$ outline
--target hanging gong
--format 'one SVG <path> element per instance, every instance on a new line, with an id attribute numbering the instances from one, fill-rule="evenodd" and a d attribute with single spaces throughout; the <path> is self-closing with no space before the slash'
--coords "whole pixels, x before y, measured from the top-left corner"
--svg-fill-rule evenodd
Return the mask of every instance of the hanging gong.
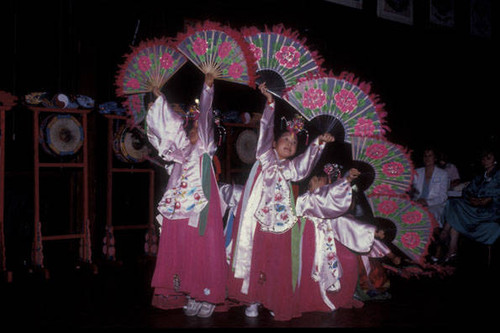
<path id="1" fill-rule="evenodd" d="M 255 156 L 258 139 L 258 135 L 252 130 L 243 130 L 238 136 L 236 143 L 236 151 L 238 156 L 240 160 L 247 164 L 251 164 L 255 162 L 256 158 Z"/>
<path id="2" fill-rule="evenodd" d="M 81 123 L 74 117 L 68 114 L 55 114 L 45 118 L 40 127 L 41 141 L 43 149 L 51 155 L 64 156 L 74 155 L 82 147 L 84 139 L 84 132 Z"/>
<path id="3" fill-rule="evenodd" d="M 147 157 L 149 152 L 146 143 L 146 139 L 142 133 L 138 130 L 134 128 L 132 129 L 124 125 L 122 125 L 115 135 L 113 145 L 113 149 L 116 157 L 120 160 L 127 163 L 139 163 L 144 161 Z"/>

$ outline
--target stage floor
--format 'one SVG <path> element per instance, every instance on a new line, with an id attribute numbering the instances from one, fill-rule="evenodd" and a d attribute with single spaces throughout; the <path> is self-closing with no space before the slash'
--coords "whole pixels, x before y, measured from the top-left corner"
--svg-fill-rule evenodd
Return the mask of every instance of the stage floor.
<path id="1" fill-rule="evenodd" d="M 121 263 L 98 263 L 98 274 L 84 268 L 73 270 L 50 270 L 50 278 L 46 279 L 41 272 L 14 272 L 12 282 L 1 282 L 0 299 L 2 303 L 1 320 L 4 327 L 27 328 L 123 328 L 157 329 L 178 328 L 190 329 L 199 328 L 261 328 L 265 327 L 322 328 L 332 327 L 353 328 L 437 328 L 464 327 L 485 328 L 498 321 L 498 249 L 494 252 L 493 260 L 488 267 L 485 262 L 483 247 L 464 252 L 454 274 L 446 277 L 428 277 L 407 279 L 391 275 L 391 299 L 382 301 L 367 301 L 361 309 L 340 309 L 332 313 L 308 313 L 299 318 L 284 322 L 275 321 L 266 309 L 261 309 L 258 318 L 247 318 L 244 314 L 244 307 L 234 307 L 226 312 L 215 312 L 211 318 L 185 317 L 181 309 L 167 311 L 154 308 L 150 305 L 151 295 L 150 281 L 154 259 L 142 259 Z"/>

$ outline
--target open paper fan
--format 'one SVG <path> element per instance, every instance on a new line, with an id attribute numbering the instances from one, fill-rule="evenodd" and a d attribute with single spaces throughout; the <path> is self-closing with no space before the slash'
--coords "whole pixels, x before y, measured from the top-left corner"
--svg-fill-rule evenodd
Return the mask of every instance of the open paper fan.
<path id="1" fill-rule="evenodd" d="M 322 122 L 322 129 L 327 131 L 339 121 L 342 125 L 346 134 L 346 141 L 349 141 L 349 136 L 382 136 L 387 128 L 384 124 L 385 113 L 383 110 L 383 105 L 379 104 L 375 95 L 369 93 L 370 89 L 370 85 L 364 82 L 358 85 L 358 81 L 343 75 L 340 77 L 328 76 L 309 79 L 300 81 L 286 92 L 283 98 L 302 114 L 307 120 L 311 120 L 316 117 L 321 116 L 330 116 L 331 122 Z"/>
<path id="2" fill-rule="evenodd" d="M 360 164 L 365 163 L 372 167 L 367 171 L 361 169 L 360 181 L 367 177 L 371 178 L 372 182 L 366 182 L 361 186 L 367 195 L 374 194 L 381 195 L 400 196 L 405 195 L 410 188 L 414 171 L 413 163 L 407 151 L 403 147 L 390 142 L 383 138 L 376 138 L 352 136 L 351 141 L 352 158 L 354 162 L 353 167 L 360 168 Z"/>
<path id="3" fill-rule="evenodd" d="M 267 30 L 263 32 L 254 27 L 242 29 L 245 39 L 249 45 L 256 61 L 258 78 L 255 80 L 259 84 L 265 82 L 268 90 L 278 97 L 282 97 L 285 90 L 295 85 L 299 78 L 303 77 L 308 73 L 317 73 L 321 71 L 321 67 L 322 59 L 319 58 L 316 52 L 311 52 L 305 44 L 305 39 L 300 41 L 298 33 L 284 28 L 283 25 L 276 25 L 271 30 Z"/>
<path id="4" fill-rule="evenodd" d="M 391 221 L 396 227 L 396 234 L 392 243 L 396 246 L 411 259 L 417 262 L 423 261 L 426 254 L 429 243 L 430 243 L 433 231 L 437 224 L 432 214 L 422 206 L 406 198 L 399 197 L 377 196 L 370 196 L 368 200 L 375 218 L 381 218 Z"/>
<path id="5" fill-rule="evenodd" d="M 126 60 L 120 67 L 116 80 L 117 90 L 117 96 L 123 96 L 133 94 L 152 92 L 155 87 L 161 89 L 171 76 L 175 74 L 187 61 L 183 55 L 177 51 L 169 40 L 165 38 L 160 38 L 141 42 L 131 53 L 125 56 Z"/>
<path id="6" fill-rule="evenodd" d="M 211 21 L 206 21 L 193 26 L 189 26 L 186 33 L 180 33 L 177 37 L 177 49 L 183 54 L 205 74 L 210 73 L 214 74 L 214 78 L 247 85 L 254 87 L 255 83 L 255 61 L 252 54 L 249 49 L 242 36 L 239 32 L 230 28 Z"/>
<path id="7" fill-rule="evenodd" d="M 144 120 L 147 113 L 147 109 L 145 103 L 145 93 L 141 93 L 137 94 L 132 94 L 128 95 L 126 101 L 122 102 L 127 112 L 130 116 L 130 126 L 139 125 Z"/>

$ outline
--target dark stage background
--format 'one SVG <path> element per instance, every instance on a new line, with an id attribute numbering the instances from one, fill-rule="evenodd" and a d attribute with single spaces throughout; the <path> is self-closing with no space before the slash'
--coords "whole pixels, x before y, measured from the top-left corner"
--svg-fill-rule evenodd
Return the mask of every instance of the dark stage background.
<path id="1" fill-rule="evenodd" d="M 324 67 L 338 74 L 343 71 L 348 71 L 373 84 L 373 89 L 387 106 L 390 141 L 404 145 L 417 153 L 425 144 L 435 144 L 447 152 L 456 163 L 467 170 L 474 158 L 474 151 L 486 141 L 498 142 L 498 123 L 494 105 L 498 51 L 494 47 L 493 37 L 477 37 L 470 33 L 470 1 L 455 1 L 455 27 L 447 28 L 434 25 L 428 19 L 429 1 L 415 1 L 413 26 L 376 17 L 376 1 L 364 1 L 363 11 L 329 2 L 314 0 L 299 2 L 273 0 L 269 1 L 154 1 L 148 0 L 128 2 L 108 0 L 100 1 L 67 0 L 34 2 L 33 1 L 2 1 L 0 17 L 2 39 L 0 89 L 19 95 L 35 91 L 48 91 L 87 95 L 96 99 L 97 103 L 116 99 L 115 94 L 114 77 L 130 45 L 151 37 L 172 36 L 182 30 L 185 22 L 200 19 L 211 19 L 238 28 L 251 25 L 261 26 L 283 23 L 308 39 L 308 45 L 325 58 Z M 240 89 L 229 87 L 216 102 L 221 110 L 235 109 L 245 111 L 260 112 L 261 104 L 258 94 L 248 88 Z M 196 93 L 202 78 L 186 74 L 187 79 L 177 78 L 175 86 L 168 87 L 181 99 Z"/>
<path id="2" fill-rule="evenodd" d="M 170 1 L 143 0 L 130 2 L 109 0 L 97 1 L 88 0 L 28 1 L 5 0 L 0 5 L 0 34 L 1 38 L 0 89 L 19 96 L 36 91 L 88 95 L 96 100 L 96 104 L 116 99 L 114 81 L 118 68 L 131 46 L 149 38 L 165 36 L 173 37 L 183 29 L 185 23 L 200 19 L 210 19 L 237 28 L 254 25 L 260 28 L 282 23 L 306 37 L 308 46 L 324 58 L 324 67 L 338 75 L 343 71 L 351 72 L 364 81 L 371 82 L 373 91 L 379 95 L 388 114 L 389 139 L 412 150 L 415 163 L 419 167 L 423 147 L 431 144 L 446 152 L 458 167 L 464 179 L 468 179 L 477 166 L 477 151 L 486 144 L 498 145 L 498 106 L 494 106 L 498 86 L 497 77 L 498 50 L 494 30 L 491 37 L 481 37 L 470 34 L 470 1 L 455 1 L 455 27 L 448 28 L 431 24 L 428 19 L 429 1 L 415 1 L 413 26 L 376 17 L 376 1 L 366 0 L 362 10 L 318 0 L 300 1 L 196 1 L 192 0 Z M 9 115 L 7 136 L 10 158 L 6 161 L 11 170 L 33 167 L 29 148 L 23 148 L 23 138 L 31 134 L 29 118 L 16 108 Z M 215 106 L 224 112 L 230 110 L 261 112 L 264 100 L 260 93 L 247 87 L 219 82 L 217 86 Z M 167 95 L 179 101 L 190 101 L 199 91 L 204 77 L 187 64 L 166 84 Z M 91 160 L 93 179 L 91 194 L 97 203 L 104 197 L 103 186 L 105 179 L 102 149 L 106 138 L 99 126 L 94 126 L 96 132 L 90 134 Z M 30 184 L 24 192 L 17 184 L 10 199 L 11 209 L 29 215 Z M 91 207 L 96 220 L 105 209 L 95 202 Z"/>

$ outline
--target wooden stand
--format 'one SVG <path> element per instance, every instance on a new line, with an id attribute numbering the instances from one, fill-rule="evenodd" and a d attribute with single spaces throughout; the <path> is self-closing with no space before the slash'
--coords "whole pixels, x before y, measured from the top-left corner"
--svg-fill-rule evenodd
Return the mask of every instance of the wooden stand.
<path id="1" fill-rule="evenodd" d="M 146 236 L 145 253 L 152 256 L 156 253 L 155 249 L 156 243 L 154 221 L 154 192 L 155 174 L 153 169 L 144 167 L 137 168 L 129 167 L 115 167 L 114 158 L 113 143 L 115 138 L 115 134 L 113 129 L 115 124 L 120 122 L 125 123 L 130 119 L 126 116 L 112 115 L 104 115 L 107 119 L 107 164 L 106 221 L 106 234 L 104 238 L 104 244 L 103 249 L 105 257 L 109 260 L 116 261 L 114 242 L 114 231 L 133 230 L 146 230 Z M 144 223 L 124 225 L 117 225 L 113 223 L 113 177 L 118 174 L 147 174 L 149 179 L 148 192 L 148 220 Z"/>
<path id="2" fill-rule="evenodd" d="M 46 271 L 44 276 L 48 279 L 49 275 L 44 267 L 43 256 L 43 242 L 52 241 L 76 239 L 80 241 L 80 247 L 79 256 L 82 263 L 92 265 L 92 260 L 90 230 L 89 207 L 89 174 L 88 151 L 87 116 L 90 110 L 82 109 L 66 109 L 35 107 L 31 106 L 30 108 L 33 112 L 33 136 L 34 158 L 34 236 L 32 252 L 32 262 L 35 267 Z M 59 168 L 70 168 L 82 170 L 82 183 L 81 183 L 83 194 L 81 200 L 82 207 L 81 214 L 82 230 L 78 233 L 72 233 L 53 235 L 42 235 L 41 229 L 40 210 L 40 174 L 42 170 L 56 169 Z M 58 114 L 68 114 L 80 116 L 83 129 L 83 143 L 80 154 L 80 161 L 62 162 L 42 162 L 40 159 L 40 115 L 49 113 Z M 49 224 L 52 221 L 44 221 Z"/>
<path id="3" fill-rule="evenodd" d="M 17 99 L 15 98 L 8 98 L 11 100 L 9 101 L 0 100 L 0 271 L 4 276 L 7 282 L 12 282 L 12 272 L 7 270 L 6 259 L 6 248 L 5 244 L 4 223 L 5 185 L 5 113 L 14 106 L 13 102 Z M 9 93 L 5 97 L 11 97 Z"/>

